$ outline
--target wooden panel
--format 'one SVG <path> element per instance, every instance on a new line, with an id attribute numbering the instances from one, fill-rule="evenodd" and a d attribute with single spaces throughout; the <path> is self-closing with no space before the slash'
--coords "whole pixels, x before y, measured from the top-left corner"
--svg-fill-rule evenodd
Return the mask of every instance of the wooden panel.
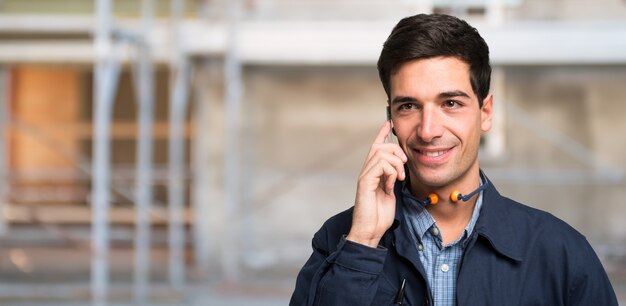
<path id="1" fill-rule="evenodd" d="M 64 67 L 21 67 L 15 69 L 14 78 L 13 115 L 25 128 L 14 129 L 11 148 L 11 164 L 14 169 L 66 168 L 72 166 L 71 160 L 59 153 L 61 149 L 72 151 L 78 149 L 78 142 L 74 134 L 50 128 L 78 121 L 80 102 L 80 75 L 77 71 Z"/>

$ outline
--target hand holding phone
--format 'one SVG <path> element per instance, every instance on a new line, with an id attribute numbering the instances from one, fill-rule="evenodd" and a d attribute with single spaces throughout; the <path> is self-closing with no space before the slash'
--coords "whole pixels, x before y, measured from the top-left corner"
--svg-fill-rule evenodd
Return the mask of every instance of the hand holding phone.
<path id="1" fill-rule="evenodd" d="M 387 120 L 382 126 L 370 149 L 358 179 L 356 196 L 351 229 L 346 239 L 372 247 L 377 247 L 379 242 L 383 235 L 392 224 L 395 216 L 395 205 L 396 199 L 393 190 L 396 180 L 403 180 L 407 177 L 404 168 L 407 158 L 400 146 L 394 143 L 389 143 L 388 140 L 391 133 L 391 120 Z"/>

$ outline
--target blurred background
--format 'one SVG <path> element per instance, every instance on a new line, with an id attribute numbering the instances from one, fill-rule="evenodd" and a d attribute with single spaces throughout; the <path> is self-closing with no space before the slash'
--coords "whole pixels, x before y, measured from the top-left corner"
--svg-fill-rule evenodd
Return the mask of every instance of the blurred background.
<path id="1" fill-rule="evenodd" d="M 496 100 L 493 130 L 482 139 L 481 165 L 502 194 L 552 213 L 585 234 L 600 257 L 623 304 L 626 299 L 626 0 L 401 0 L 385 1 L 363 0 L 0 0 L 0 305 L 287 305 L 299 269 L 310 255 L 310 239 L 326 219 L 352 205 L 357 175 L 371 142 L 385 115 L 386 98 L 374 66 L 384 40 L 400 18 L 422 12 L 446 13 L 462 17 L 478 28 L 490 46 L 493 69 L 492 89 Z"/>

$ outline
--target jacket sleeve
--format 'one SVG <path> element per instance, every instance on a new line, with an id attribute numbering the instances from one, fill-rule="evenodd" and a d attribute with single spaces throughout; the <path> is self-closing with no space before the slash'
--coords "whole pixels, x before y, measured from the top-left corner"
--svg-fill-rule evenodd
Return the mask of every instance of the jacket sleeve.
<path id="1" fill-rule="evenodd" d="M 616 295 L 608 277 L 599 259 L 589 243 L 585 240 L 581 250 L 578 253 L 577 259 L 573 266 L 575 267 L 577 271 L 569 288 L 570 301 L 568 305 L 605 305 L 609 306 L 618 305 Z"/>
<path id="2" fill-rule="evenodd" d="M 382 272 L 387 252 L 384 248 L 372 248 L 346 240 L 345 235 L 341 237 L 336 247 L 329 251 L 326 231 L 324 227 L 316 233 L 312 241 L 313 253 L 300 272 L 297 278 L 295 290 L 291 298 L 289 306 L 304 306 L 321 305 L 325 306 L 342 305 L 371 305 L 378 288 L 379 277 Z"/>

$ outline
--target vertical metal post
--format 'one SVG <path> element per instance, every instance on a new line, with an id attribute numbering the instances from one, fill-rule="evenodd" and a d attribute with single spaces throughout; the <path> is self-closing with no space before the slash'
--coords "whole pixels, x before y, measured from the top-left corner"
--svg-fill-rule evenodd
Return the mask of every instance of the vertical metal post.
<path id="1" fill-rule="evenodd" d="M 172 61 L 170 74 L 173 78 L 170 95 L 169 154 L 169 173 L 168 192 L 169 214 L 169 279 L 172 286 L 178 290 L 182 290 L 185 280 L 184 250 L 185 242 L 184 222 L 185 185 L 186 181 L 185 160 L 185 136 L 184 129 L 188 98 L 190 66 L 182 53 L 180 43 L 180 37 L 181 33 L 179 25 L 181 17 L 184 11 L 184 2 L 180 0 L 172 0 L 171 4 L 172 26 Z"/>
<path id="2" fill-rule="evenodd" d="M 170 281 L 173 287 L 181 290 L 185 280 L 184 253 L 185 238 L 184 227 L 184 213 L 185 193 L 184 189 L 186 180 L 185 159 L 185 121 L 186 109 L 188 97 L 187 88 L 189 80 L 189 69 L 187 64 L 179 66 L 179 71 L 175 72 L 176 76 L 173 87 L 173 92 L 171 96 L 170 113 L 170 127 L 169 132 L 170 136 L 169 151 L 169 172 L 168 191 L 169 213 L 169 246 L 170 254 L 169 261 Z"/>
<path id="3" fill-rule="evenodd" d="M 139 43 L 137 53 L 138 59 L 135 84 L 139 109 L 138 120 L 139 125 L 138 138 L 136 185 L 136 221 L 135 242 L 134 289 L 134 299 L 136 305 L 147 305 L 149 300 L 150 266 L 150 254 L 151 238 L 150 231 L 151 227 L 150 214 L 152 195 L 152 154 L 153 142 L 152 138 L 154 93 L 153 86 L 153 68 L 148 36 L 152 25 L 153 5 L 153 0 L 142 0 L 141 15 L 141 39 Z"/>
<path id="4" fill-rule="evenodd" d="M 210 73 L 211 66 L 209 59 L 205 59 L 198 70 L 198 78 L 194 87 L 197 88 L 195 102 L 195 129 L 196 133 L 192 143 L 192 160 L 193 202 L 192 200 L 194 215 L 194 255 L 197 268 L 200 277 L 204 279 L 208 276 L 209 262 L 209 236 L 210 232 L 208 219 L 210 206 L 207 187 L 209 185 L 211 169 L 209 157 L 210 153 L 210 148 L 209 137 L 204 133 L 200 133 L 200 131 L 210 131 L 209 123 L 210 117 L 209 103 L 210 104 L 208 91 L 212 80 Z"/>
<path id="5" fill-rule="evenodd" d="M 0 66 L 0 237 L 5 235 L 7 231 L 7 224 L 4 213 L 7 200 L 8 186 L 8 139 L 7 135 L 9 102 L 10 87 L 9 82 L 9 72 L 6 66 Z"/>
<path id="6" fill-rule="evenodd" d="M 241 161 L 242 169 L 245 169 L 245 175 L 241 175 L 239 186 L 245 186 L 245 188 L 241 188 L 240 204 L 239 208 L 241 212 L 246 212 L 245 217 L 238 216 L 236 217 L 243 221 L 238 223 L 242 226 L 238 228 L 239 233 L 246 233 L 236 238 L 240 241 L 240 247 L 239 251 L 243 260 L 255 260 L 256 252 L 259 247 L 256 227 L 258 224 L 258 214 L 254 213 L 256 201 L 255 194 L 256 157 L 257 151 L 257 144 L 256 142 L 258 129 L 255 126 L 255 117 L 258 112 L 259 104 L 242 98 L 241 104 L 245 110 L 241 115 L 243 119 L 241 126 L 241 133 L 240 137 L 245 145 L 245 149 L 241 153 Z"/>
<path id="7" fill-rule="evenodd" d="M 505 10 L 503 5 L 502 0 L 488 0 L 487 3 L 487 16 L 488 22 L 492 25 L 501 25 L 505 20 Z"/>
<path id="8" fill-rule="evenodd" d="M 109 241 L 109 206 L 110 196 L 109 192 L 110 164 L 110 132 L 113 101 L 119 75 L 119 64 L 111 51 L 112 47 L 111 37 L 112 27 L 111 17 L 112 13 L 112 6 L 110 0 L 98 0 L 96 8 L 96 23 L 94 31 L 95 54 L 94 85 L 94 101 L 95 105 L 93 114 L 94 122 L 93 148 L 92 207 L 92 252 L 91 281 L 92 301 L 94 306 L 103 306 L 107 304 L 107 296 L 109 284 L 108 263 Z"/>
<path id="9" fill-rule="evenodd" d="M 240 189 L 240 150 L 239 146 L 240 136 L 240 108 L 242 91 L 241 66 L 237 51 L 238 39 L 238 22 L 240 10 L 240 0 L 232 0 L 230 10 L 230 41 L 225 60 L 225 83 L 226 87 L 225 98 L 225 183 L 225 220 L 235 220 L 239 211 L 240 199 L 239 195 Z M 222 247 L 222 270 L 226 282 L 236 282 L 239 278 L 239 262 L 238 227 L 231 225 L 226 225 Z"/>
<path id="10" fill-rule="evenodd" d="M 506 102 L 505 93 L 506 87 L 505 80 L 505 68 L 501 66 L 495 66 L 492 73 L 492 90 L 494 97 L 494 101 L 491 131 L 486 135 L 485 150 L 486 155 L 491 158 L 502 158 L 505 152 L 506 144 Z"/>

